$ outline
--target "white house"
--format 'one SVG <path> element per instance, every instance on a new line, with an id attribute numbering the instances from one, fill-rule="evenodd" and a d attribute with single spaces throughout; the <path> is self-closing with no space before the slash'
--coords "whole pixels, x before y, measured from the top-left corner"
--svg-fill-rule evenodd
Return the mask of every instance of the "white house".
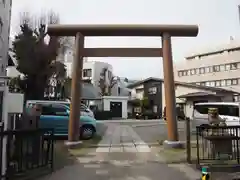
<path id="1" fill-rule="evenodd" d="M 114 77 L 115 75 L 113 72 L 113 68 L 111 64 L 105 62 L 97 61 L 88 61 L 87 57 L 84 58 L 83 68 L 83 72 L 82 77 L 85 82 L 89 82 L 92 83 L 95 88 L 100 92 L 99 84 L 100 76 L 104 68 L 108 69 L 105 76 L 107 77 L 105 80 L 107 85 L 110 85 L 110 81 L 111 77 Z M 116 76 L 117 83 L 113 86 L 111 94 L 113 95 L 111 96 L 128 96 L 130 91 L 128 90 L 126 82 L 123 80 L 127 78 L 120 78 Z M 74 53 L 73 54 L 73 49 L 74 48 L 70 47 L 66 50 L 64 58 L 64 63 L 66 67 L 67 71 L 67 76 L 70 77 L 72 76 L 72 65 Z"/>

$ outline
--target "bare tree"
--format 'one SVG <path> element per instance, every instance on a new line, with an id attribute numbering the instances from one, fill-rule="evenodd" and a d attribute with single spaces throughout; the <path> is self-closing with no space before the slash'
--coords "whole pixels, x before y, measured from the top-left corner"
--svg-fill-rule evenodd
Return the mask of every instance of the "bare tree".
<path id="1" fill-rule="evenodd" d="M 107 96 L 105 95 L 111 96 L 112 94 L 112 88 L 118 83 L 119 79 L 119 77 L 111 75 L 108 75 L 107 72 L 109 71 L 107 67 L 106 67 L 104 68 L 103 68 L 101 73 L 100 74 L 100 78 L 99 82 L 100 92 L 101 90 L 100 95 L 103 96 Z"/>

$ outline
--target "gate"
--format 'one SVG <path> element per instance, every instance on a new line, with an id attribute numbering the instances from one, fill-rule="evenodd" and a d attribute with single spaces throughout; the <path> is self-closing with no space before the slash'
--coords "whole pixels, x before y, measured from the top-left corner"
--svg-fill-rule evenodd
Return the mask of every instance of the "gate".
<path id="1" fill-rule="evenodd" d="M 207 166 L 214 169 L 215 168 L 225 168 L 221 170 L 227 171 L 231 169 L 232 170 L 235 168 L 239 168 L 240 162 L 240 155 L 239 151 L 240 139 L 240 126 L 233 126 L 215 127 L 208 125 L 204 125 L 200 126 L 197 126 L 196 130 L 197 134 L 197 165 L 198 167 Z M 218 170 L 220 169 L 215 169 Z"/>
<path id="2" fill-rule="evenodd" d="M 2 164 L 0 169 L 1 173 L 1 178 L 11 179 L 33 178 L 41 174 L 53 171 L 53 158 L 54 142 L 53 129 L 36 129 L 32 130 L 9 130 L 0 132 L 0 155 L 2 162 L 7 162 Z"/>

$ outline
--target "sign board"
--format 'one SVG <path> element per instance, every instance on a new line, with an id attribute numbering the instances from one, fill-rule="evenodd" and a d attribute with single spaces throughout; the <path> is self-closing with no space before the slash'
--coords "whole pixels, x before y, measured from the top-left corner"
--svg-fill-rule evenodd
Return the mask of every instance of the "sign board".
<path id="1" fill-rule="evenodd" d="M 24 95 L 20 93 L 8 93 L 7 98 L 8 109 L 8 113 L 23 113 L 24 99 Z"/>

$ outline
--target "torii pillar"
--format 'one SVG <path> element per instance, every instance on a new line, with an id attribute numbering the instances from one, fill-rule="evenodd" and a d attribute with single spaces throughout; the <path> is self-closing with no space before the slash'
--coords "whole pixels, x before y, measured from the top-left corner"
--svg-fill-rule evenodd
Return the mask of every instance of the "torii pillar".
<path id="1" fill-rule="evenodd" d="M 198 25 L 49 25 L 48 30 L 48 34 L 54 36 L 75 36 L 76 38 L 75 53 L 73 65 L 71 92 L 71 110 L 69 124 L 68 138 L 69 142 L 77 142 L 79 139 L 79 128 L 80 110 L 81 92 L 83 60 L 83 57 L 163 57 L 164 80 L 165 94 L 167 128 L 168 130 L 168 138 L 164 143 L 173 147 L 179 144 L 177 124 L 176 109 L 175 87 L 174 83 L 173 64 L 172 56 L 171 37 L 196 37 L 198 33 Z M 162 37 L 162 48 L 84 48 L 84 37 L 87 36 L 149 36 L 147 37 L 153 36 Z"/>

